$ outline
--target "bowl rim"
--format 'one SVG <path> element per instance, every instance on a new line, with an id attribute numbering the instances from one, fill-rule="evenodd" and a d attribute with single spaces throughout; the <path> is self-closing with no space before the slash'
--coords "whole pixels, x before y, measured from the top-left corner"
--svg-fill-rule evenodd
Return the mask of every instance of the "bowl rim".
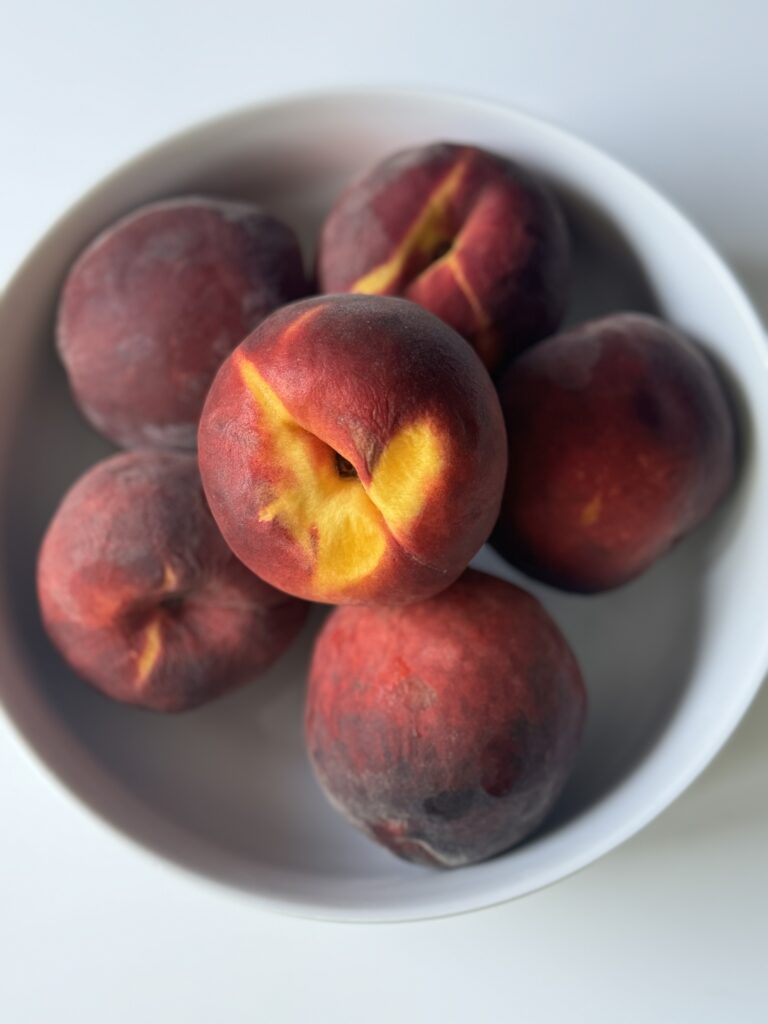
<path id="1" fill-rule="evenodd" d="M 752 342 L 766 346 L 766 332 L 758 314 L 730 266 L 693 221 L 644 178 L 608 152 L 553 121 L 506 102 L 443 89 L 378 86 L 348 87 L 297 91 L 252 102 L 206 116 L 152 142 L 89 183 L 29 248 L 0 288 L 0 309 L 23 283 L 27 270 L 56 235 L 102 192 L 149 160 L 211 131 L 232 129 L 240 122 L 286 110 L 371 101 L 428 103 L 509 118 L 599 163 L 640 192 L 695 243 L 717 277 L 728 300 L 749 327 Z M 742 673 L 738 697 L 729 704 L 729 714 L 712 725 L 701 742 L 680 762 L 674 775 L 623 818 L 577 852 L 535 877 L 496 887 L 495 893 L 472 890 L 455 898 L 435 897 L 435 906 L 420 905 L 412 911 L 398 905 L 368 910 L 361 906 L 340 906 L 328 900 L 281 897 L 248 889 L 246 894 L 256 905 L 302 918 L 355 922 L 406 922 L 469 913 L 501 904 L 552 885 L 589 866 L 641 830 L 671 804 L 696 779 L 727 742 L 752 703 L 768 673 L 768 631 L 760 649 L 754 651 L 750 671 Z M 78 791 L 38 749 L 7 706 L 0 687 L 0 709 L 19 752 L 49 784 L 114 837 L 135 847 L 145 856 L 184 873 L 217 890 L 233 891 L 232 883 L 168 855 L 154 845 L 145 843 L 102 810 L 95 799 Z M 8 432 L 0 428 L 0 471 L 4 463 Z M 0 614 L 0 633 L 7 632 L 6 616 Z M 768 472 L 768 457 L 762 455 L 762 472 Z M 1 347 L 0 362 L 7 356 Z"/>

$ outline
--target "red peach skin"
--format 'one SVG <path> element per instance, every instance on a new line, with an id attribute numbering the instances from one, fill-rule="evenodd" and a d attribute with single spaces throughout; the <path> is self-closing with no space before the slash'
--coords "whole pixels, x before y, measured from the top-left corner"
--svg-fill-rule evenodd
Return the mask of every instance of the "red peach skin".
<path id="1" fill-rule="evenodd" d="M 178 711 L 197 706 L 247 682 L 268 667 L 289 644 L 304 622 L 308 606 L 279 592 L 249 572 L 226 547 L 205 504 L 194 455 L 142 450 L 105 459 L 82 476 L 65 496 L 45 535 L 38 560 L 38 593 L 43 620 L 50 637 L 68 663 L 97 689 L 117 700 L 160 711 Z"/>
<path id="2" fill-rule="evenodd" d="M 79 257 L 66 279 L 58 314 L 57 343 L 77 404 L 95 428 L 122 447 L 150 446 L 194 449 L 198 420 L 207 390 L 222 360 L 265 316 L 281 305 L 307 294 L 299 246 L 290 228 L 252 204 L 191 197 L 153 203 L 129 214 L 98 236 Z"/>
<path id="3" fill-rule="evenodd" d="M 306 300 L 272 314 L 225 362 L 210 391 L 199 427 L 199 461 L 207 499 L 224 537 L 240 559 L 263 578 L 287 592 L 316 601 L 405 603 L 430 595 L 452 583 L 487 538 L 498 511 L 506 465 L 506 441 L 499 403 L 490 379 L 476 355 L 454 331 L 415 304 L 394 298 L 345 295 Z"/>
<path id="4" fill-rule="evenodd" d="M 380 163 L 341 194 L 323 226 L 318 257 L 318 274 L 321 291 L 403 296 L 417 302 L 449 324 L 472 344 L 490 371 L 496 370 L 513 355 L 557 329 L 564 310 L 570 273 L 570 248 L 565 222 L 554 196 L 535 176 L 514 162 L 475 146 L 440 143 L 399 152 Z"/>
<path id="5" fill-rule="evenodd" d="M 348 607 L 335 610 L 318 638 L 312 662 L 305 719 L 308 751 L 318 779 L 333 805 L 361 830 L 405 859 L 448 868 L 477 862 L 509 849 L 536 829 L 553 806 L 571 772 L 585 717 L 586 696 L 577 663 L 557 627 L 534 598 L 511 584 L 469 569 L 454 585 L 432 599 L 404 608 Z"/>
<path id="6" fill-rule="evenodd" d="M 541 343 L 514 363 L 499 386 L 511 447 L 504 502 L 493 539 L 494 546 L 511 562 L 530 575 L 564 589 L 589 593 L 619 586 L 643 572 L 669 548 L 709 516 L 731 486 L 735 467 L 734 428 L 726 397 L 712 365 L 693 344 L 668 325 L 650 316 L 627 313 L 592 321 Z"/>

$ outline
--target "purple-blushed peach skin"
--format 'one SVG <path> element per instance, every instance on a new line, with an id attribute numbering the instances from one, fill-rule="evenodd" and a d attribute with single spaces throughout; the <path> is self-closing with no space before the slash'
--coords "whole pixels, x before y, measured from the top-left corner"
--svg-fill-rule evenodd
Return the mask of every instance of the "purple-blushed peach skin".
<path id="1" fill-rule="evenodd" d="M 469 569 L 455 584 L 432 599 L 406 607 L 345 607 L 334 610 L 317 640 L 311 666 L 305 720 L 306 742 L 315 774 L 332 804 L 364 833 L 407 860 L 444 867 L 457 867 L 483 860 L 515 846 L 539 826 L 553 806 L 572 770 L 585 718 L 586 694 L 576 660 L 555 624 L 534 597 L 507 582 Z"/>
<path id="2" fill-rule="evenodd" d="M 455 331 L 415 304 L 401 299 L 342 294 L 306 300 L 280 310 L 262 323 L 224 363 L 211 389 L 201 419 L 198 447 L 201 475 L 210 506 L 223 535 L 237 556 L 256 573 L 284 591 L 312 600 L 331 603 L 404 603 L 435 594 L 457 578 L 488 536 L 497 517 L 506 469 L 506 438 L 497 394 L 479 358 Z"/>
<path id="3" fill-rule="evenodd" d="M 723 388 L 711 363 L 693 343 L 664 322 L 646 315 L 622 313 L 589 322 L 543 342 L 516 360 L 500 383 L 500 395 L 508 429 L 510 456 L 505 498 L 492 542 L 502 555 L 529 575 L 566 590 L 592 593 L 618 586 L 637 576 L 711 514 L 730 488 L 735 472 L 734 424 Z"/>
<path id="4" fill-rule="evenodd" d="M 81 677 L 115 700 L 167 712 L 193 708 L 240 686 L 264 671 L 289 645 L 305 621 L 307 605 L 274 589 L 247 570 L 226 547 L 206 506 L 193 454 L 139 450 L 114 456 L 97 464 L 78 480 L 63 499 L 44 537 L 38 560 L 38 596 L 46 631 L 64 658 Z"/>
<path id="5" fill-rule="evenodd" d="M 66 279 L 58 312 L 57 343 L 77 403 L 93 427 L 122 447 L 151 446 L 194 449 L 198 419 L 208 388 L 223 359 L 269 312 L 308 293 L 298 242 L 290 228 L 253 204 L 193 197 L 152 203 L 131 213 L 99 235 L 78 258 Z"/>
<path id="6" fill-rule="evenodd" d="M 557 329 L 565 307 L 570 273 L 570 246 L 564 218 L 552 193 L 533 174 L 507 159 L 474 146 L 440 143 L 402 151 L 384 160 L 340 195 L 323 226 L 317 262 L 320 288 L 326 293 L 343 292 L 401 296 L 415 301 L 451 325 L 472 344 L 489 370 L 495 371 L 513 355 Z"/>

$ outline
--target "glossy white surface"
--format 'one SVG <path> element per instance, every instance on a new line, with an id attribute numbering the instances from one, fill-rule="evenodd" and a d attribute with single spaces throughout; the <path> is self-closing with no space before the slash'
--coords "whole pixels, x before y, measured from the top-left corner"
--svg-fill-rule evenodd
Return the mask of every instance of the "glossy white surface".
<path id="1" fill-rule="evenodd" d="M 615 1019 L 634 1020 L 763 1020 L 765 1001 L 761 953 L 766 941 L 766 763 L 763 751 L 768 708 L 762 696 L 727 752 L 673 809 L 639 837 L 581 875 L 512 905 L 466 918 L 387 928 L 336 927 L 287 920 L 255 911 L 249 901 L 206 887 L 137 855 L 71 807 L 0 727 L 0 815 L 10 828 L 0 884 L 3 987 L 0 1004 L 10 1020 L 133 1020 L 163 1013 L 189 1020 L 303 1019 L 319 1007 L 335 1020 L 414 1018 L 438 1006 L 445 1021 L 507 1012 L 535 1021 Z M 761 72 L 766 19 L 755 4 L 740 5 L 738 18 L 717 4 L 645 5 L 608 15 L 603 4 L 482 4 L 448 20 L 430 3 L 418 12 L 400 4 L 378 13 L 331 1 L 310 33 L 291 3 L 270 14 L 270 46 L 258 46 L 261 14 L 250 5 L 225 3 L 206 16 L 184 6 L 186 47 L 175 45 L 181 6 L 135 4 L 120 14 L 29 3 L 0 38 L 4 137 L 9 141 L 0 172 L 1 267 L 10 270 L 28 243 L 85 185 L 137 148 L 199 115 L 264 95 L 323 82 L 410 81 L 492 93 L 540 110 L 622 155 L 695 213 L 764 297 L 765 255 L 761 217 L 767 138 L 759 128 L 767 100 Z M 40 134 L 50 141 L 51 157 L 41 151 Z"/>

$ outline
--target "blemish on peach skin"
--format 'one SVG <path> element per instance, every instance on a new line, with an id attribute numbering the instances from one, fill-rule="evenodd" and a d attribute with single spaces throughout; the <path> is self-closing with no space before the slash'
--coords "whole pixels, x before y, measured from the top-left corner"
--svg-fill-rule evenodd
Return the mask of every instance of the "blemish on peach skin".
<path id="1" fill-rule="evenodd" d="M 474 789 L 462 789 L 457 791 L 445 790 L 424 800 L 423 807 L 425 813 L 448 821 L 460 818 L 467 813 L 475 802 L 477 795 Z"/>
<path id="2" fill-rule="evenodd" d="M 403 677 L 407 677 L 412 674 L 412 670 L 409 664 L 399 655 L 395 659 L 395 666 L 398 673 Z"/>
<path id="3" fill-rule="evenodd" d="M 420 678 L 412 675 L 401 678 L 397 685 L 398 698 L 404 706 L 416 712 L 425 710 L 433 705 L 437 698 L 436 691 Z"/>
<path id="4" fill-rule="evenodd" d="M 501 797 L 511 791 L 518 780 L 523 770 L 523 765 L 520 757 L 514 750 L 510 750 L 510 743 L 498 740 L 489 744 L 483 753 L 483 773 L 481 783 L 482 789 L 491 797 Z"/>
<path id="5" fill-rule="evenodd" d="M 599 491 L 582 509 L 580 517 L 580 523 L 584 526 L 592 526 L 599 520 L 602 509 L 602 496 Z"/>
<path id="6" fill-rule="evenodd" d="M 165 562 L 163 569 L 163 575 L 162 588 L 163 592 L 171 592 L 177 589 L 178 585 L 178 578 L 177 574 L 171 565 Z"/>

